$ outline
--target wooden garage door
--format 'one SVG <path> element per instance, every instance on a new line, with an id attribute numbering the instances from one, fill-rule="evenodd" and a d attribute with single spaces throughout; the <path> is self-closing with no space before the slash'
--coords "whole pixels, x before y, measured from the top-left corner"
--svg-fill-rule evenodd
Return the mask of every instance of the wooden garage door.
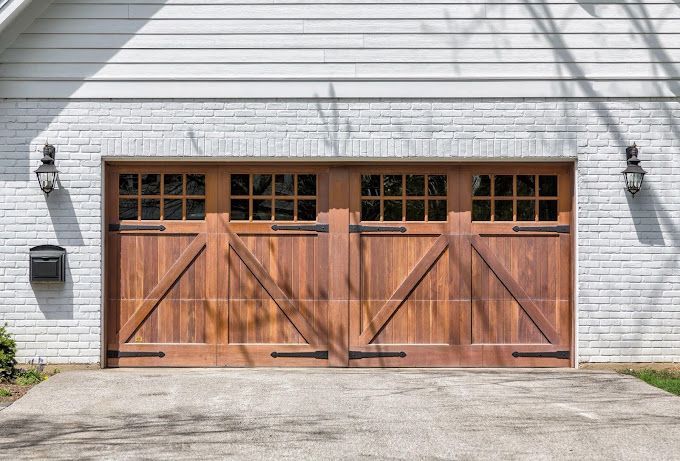
<path id="1" fill-rule="evenodd" d="M 217 238 L 209 231 L 216 216 L 216 174 L 208 168 L 180 167 L 127 166 L 109 168 L 107 179 L 107 208 L 108 230 L 106 245 L 107 273 L 107 357 L 109 366 L 159 365 L 172 366 L 214 366 L 216 338 Z"/>
<path id="2" fill-rule="evenodd" d="M 107 167 L 107 346 L 109 366 L 570 366 L 572 324 L 571 233 L 572 182 L 570 165 L 394 165 L 390 166 L 216 165 L 144 165 Z"/>
<path id="3" fill-rule="evenodd" d="M 570 255 L 571 185 L 568 167 L 504 167 L 485 166 L 476 167 L 382 168 L 359 168 L 352 175 L 350 284 L 350 344 L 349 362 L 351 366 L 568 366 L 571 341 L 570 292 L 571 280 Z"/>
<path id="4" fill-rule="evenodd" d="M 223 199 L 224 212 L 220 258 L 221 264 L 219 294 L 221 302 L 217 364 L 224 366 L 318 366 L 327 364 L 328 334 L 329 235 L 324 231 L 328 224 L 328 168 L 271 166 L 254 168 L 236 167 L 223 172 L 220 178 L 220 195 Z"/>

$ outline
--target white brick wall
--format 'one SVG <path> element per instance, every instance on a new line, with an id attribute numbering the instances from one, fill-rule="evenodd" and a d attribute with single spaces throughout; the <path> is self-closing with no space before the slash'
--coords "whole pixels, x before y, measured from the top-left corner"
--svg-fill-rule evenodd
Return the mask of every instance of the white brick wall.
<path id="1" fill-rule="evenodd" d="M 680 102 L 672 100 L 339 100 L 204 101 L 0 100 L 0 315 L 18 339 L 21 361 L 39 357 L 51 362 L 98 362 L 100 349 L 101 175 L 101 156 L 266 157 L 367 157 L 477 159 L 534 159 L 578 157 L 578 253 L 578 341 L 580 360 L 598 362 L 633 361 L 680 361 L 680 185 Z M 60 244 L 68 250 L 67 284 L 54 287 L 31 286 L 28 281 L 28 247 L 46 243 Z M 56 145 L 63 189 L 45 201 L 32 173 L 42 157 L 37 150 L 46 139 Z M 633 199 L 623 191 L 624 148 L 635 140 L 639 144 L 644 168 L 649 171 L 643 192 Z"/>

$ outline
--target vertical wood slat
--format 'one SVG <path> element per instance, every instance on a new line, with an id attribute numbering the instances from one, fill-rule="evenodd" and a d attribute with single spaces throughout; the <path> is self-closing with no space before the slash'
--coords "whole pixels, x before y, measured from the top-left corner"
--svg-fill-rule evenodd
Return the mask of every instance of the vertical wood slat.
<path id="1" fill-rule="evenodd" d="M 335 168 L 330 171 L 328 179 L 329 201 L 328 215 L 329 229 L 328 261 L 329 265 L 328 306 L 328 332 L 329 366 L 348 366 L 349 337 L 349 304 L 350 294 L 349 279 L 350 269 L 349 265 L 350 251 L 349 245 L 350 203 L 349 188 L 350 174 L 348 168 Z"/>

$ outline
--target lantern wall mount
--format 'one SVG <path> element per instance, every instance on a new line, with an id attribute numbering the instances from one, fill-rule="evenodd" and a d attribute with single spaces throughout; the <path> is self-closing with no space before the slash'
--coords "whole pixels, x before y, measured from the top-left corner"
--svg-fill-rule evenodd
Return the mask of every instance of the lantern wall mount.
<path id="1" fill-rule="evenodd" d="M 626 149 L 627 167 L 622 173 L 624 177 L 626 188 L 633 197 L 640 191 L 646 171 L 639 165 L 641 162 L 638 157 L 639 150 L 635 143 Z"/>
<path id="2" fill-rule="evenodd" d="M 42 149 L 43 157 L 41 160 L 42 164 L 35 172 L 41 189 L 47 197 L 54 189 L 58 179 L 59 172 L 55 165 L 55 158 L 56 150 L 54 146 L 46 142 Z"/>

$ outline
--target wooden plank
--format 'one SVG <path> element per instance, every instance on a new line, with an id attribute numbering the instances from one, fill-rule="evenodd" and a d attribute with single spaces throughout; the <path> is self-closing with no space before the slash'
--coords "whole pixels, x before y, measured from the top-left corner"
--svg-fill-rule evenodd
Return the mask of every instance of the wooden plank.
<path id="1" fill-rule="evenodd" d="M 276 283 L 262 264 L 255 255 L 251 252 L 238 235 L 229 232 L 229 244 L 252 273 L 269 295 L 274 301 L 300 334 L 310 345 L 314 345 L 318 344 L 318 339 L 314 329 Z"/>
<path id="2" fill-rule="evenodd" d="M 161 278 L 158 283 L 149 293 L 122 327 L 119 332 L 119 336 L 122 342 L 127 342 L 142 322 L 156 306 L 167 292 L 205 247 L 206 243 L 206 234 L 198 234 L 187 248 L 185 249 L 177 260 Z"/>
<path id="3" fill-rule="evenodd" d="M 393 293 L 389 300 L 385 303 L 374 317 L 370 321 L 362 333 L 359 338 L 360 343 L 365 344 L 369 344 L 384 326 L 390 318 L 403 303 L 408 295 L 423 278 L 448 246 L 448 237 L 444 235 L 440 235 L 435 241 L 430 248 L 422 257 L 407 276 Z"/>
<path id="4" fill-rule="evenodd" d="M 485 242 L 478 235 L 472 235 L 470 238 L 472 245 L 480 256 L 494 273 L 498 279 L 508 290 L 526 313 L 550 342 L 552 344 L 559 344 L 560 340 L 559 335 L 540 309 L 526 293 L 522 286 L 517 283 L 510 272 L 506 269 L 502 263 Z"/>

